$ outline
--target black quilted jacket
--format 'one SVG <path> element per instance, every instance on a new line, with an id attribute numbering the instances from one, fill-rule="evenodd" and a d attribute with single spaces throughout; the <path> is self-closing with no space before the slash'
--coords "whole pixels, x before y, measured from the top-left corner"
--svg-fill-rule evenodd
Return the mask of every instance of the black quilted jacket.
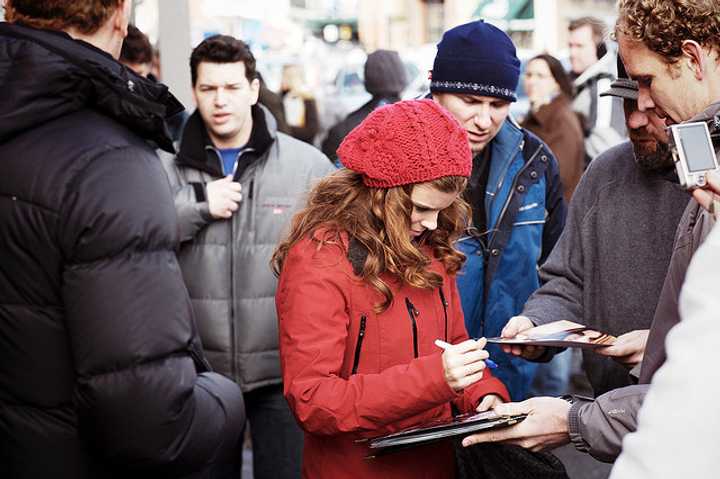
<path id="1" fill-rule="evenodd" d="M 163 117 L 178 110 L 179 103 L 163 87 L 137 77 L 100 50 L 62 34 L 0 23 L 0 478 L 206 477 L 208 466 L 224 457 L 225 451 L 236 445 L 245 416 L 239 386 L 207 370 L 193 320 L 190 303 L 173 250 L 177 240 L 177 220 L 167 180 L 150 142 L 171 150 Z"/>

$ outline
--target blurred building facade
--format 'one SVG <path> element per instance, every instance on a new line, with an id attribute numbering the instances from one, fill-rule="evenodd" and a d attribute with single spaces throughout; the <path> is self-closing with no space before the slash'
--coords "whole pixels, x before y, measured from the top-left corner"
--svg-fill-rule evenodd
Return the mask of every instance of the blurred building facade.
<path id="1" fill-rule="evenodd" d="M 357 15 L 360 41 L 368 51 L 383 48 L 403 50 L 429 43 L 437 43 L 445 30 L 474 19 L 483 18 L 509 33 L 519 48 L 556 53 L 566 48 L 567 38 L 567 26 L 570 20 L 591 13 L 609 22 L 615 17 L 615 0 L 359 0 Z"/>

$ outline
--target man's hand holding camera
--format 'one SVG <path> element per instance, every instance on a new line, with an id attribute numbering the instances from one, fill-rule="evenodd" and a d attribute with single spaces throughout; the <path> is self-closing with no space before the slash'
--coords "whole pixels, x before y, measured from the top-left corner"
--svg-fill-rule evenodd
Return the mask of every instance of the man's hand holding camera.
<path id="1" fill-rule="evenodd" d="M 715 218 L 717 220 L 720 213 L 720 177 L 717 172 L 709 172 L 706 176 L 706 187 L 695 189 L 692 194 L 695 200 L 704 208 L 712 214 Z"/>

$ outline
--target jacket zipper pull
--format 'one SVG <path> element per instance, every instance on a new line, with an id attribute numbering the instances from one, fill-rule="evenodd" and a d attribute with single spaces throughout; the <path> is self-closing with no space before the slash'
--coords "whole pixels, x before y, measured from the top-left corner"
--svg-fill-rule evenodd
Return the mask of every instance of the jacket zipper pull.
<path id="1" fill-rule="evenodd" d="M 249 186 L 248 198 L 251 200 L 253 199 L 254 191 L 254 179 L 252 179 Z"/>

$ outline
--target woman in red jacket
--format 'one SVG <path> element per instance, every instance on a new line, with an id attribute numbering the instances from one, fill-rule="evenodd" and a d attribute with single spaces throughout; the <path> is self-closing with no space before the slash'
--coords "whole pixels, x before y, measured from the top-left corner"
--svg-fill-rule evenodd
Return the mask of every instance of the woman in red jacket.
<path id="1" fill-rule="evenodd" d="M 368 450 L 358 439 L 381 435 L 451 417 L 453 404 L 458 411 L 486 410 L 509 397 L 502 383 L 485 370 L 484 340 L 467 340 L 455 278 L 464 258 L 452 245 L 466 225 L 469 209 L 460 196 L 471 170 L 471 156 L 465 131 L 447 112 L 429 99 L 396 103 L 377 110 L 347 136 L 337 152 L 346 168 L 322 180 L 311 193 L 306 208 L 295 216 L 291 232 L 274 253 L 273 266 L 280 278 L 276 299 L 279 320 L 281 360 L 285 395 L 305 434 L 303 478 L 447 478 L 455 475 L 452 444 L 439 443 L 367 460 Z M 444 352 L 433 343 L 437 338 L 455 345 Z"/>

